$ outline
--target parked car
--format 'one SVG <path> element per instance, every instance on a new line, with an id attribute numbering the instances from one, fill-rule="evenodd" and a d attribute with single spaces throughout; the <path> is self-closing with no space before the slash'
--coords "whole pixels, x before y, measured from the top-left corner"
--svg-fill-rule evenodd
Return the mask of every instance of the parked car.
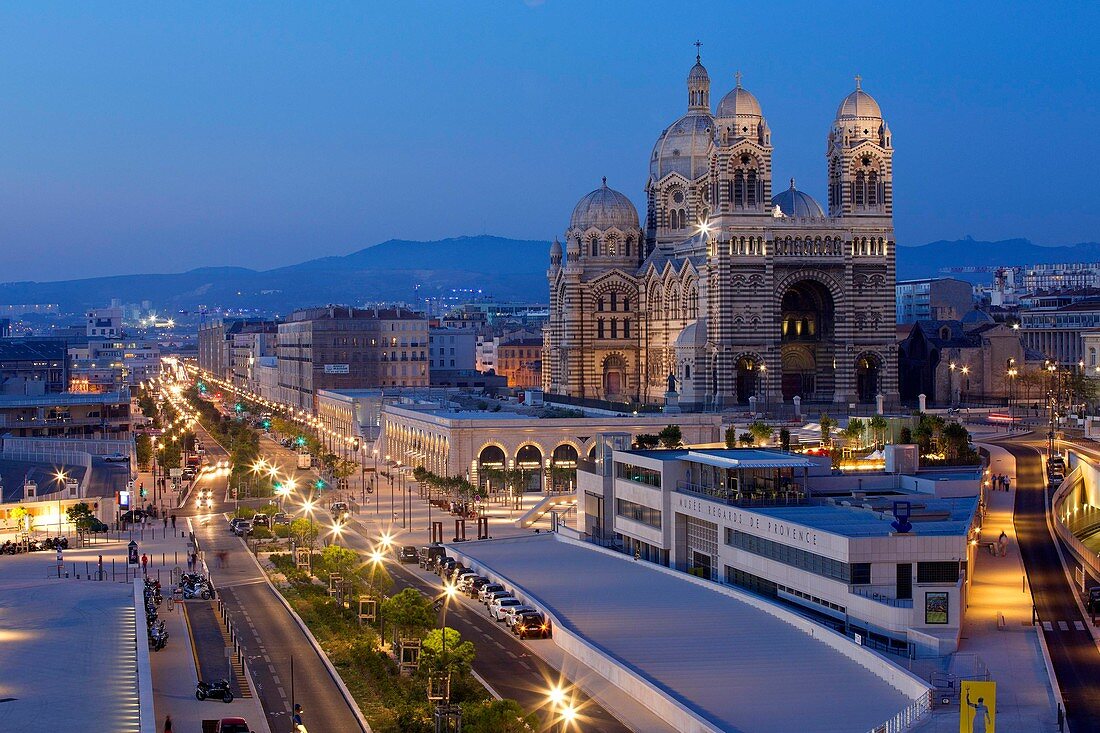
<path id="1" fill-rule="evenodd" d="M 105 462 L 129 462 L 129 456 L 125 454 L 119 453 L 111 453 L 102 457 Z"/>
<path id="2" fill-rule="evenodd" d="M 97 519 L 93 518 L 92 522 L 91 522 L 87 531 L 92 532 L 107 532 L 109 529 L 108 525 L 101 521 Z"/>
<path id="3" fill-rule="evenodd" d="M 445 549 L 439 545 L 429 545 L 420 547 L 418 558 L 419 566 L 425 570 L 434 569 L 436 558 L 445 556 Z"/>
<path id="4" fill-rule="evenodd" d="M 146 516 L 146 512 L 140 509 L 134 509 L 123 513 L 120 517 L 120 521 L 127 523 L 136 523 L 141 522 L 142 518 Z"/>
<path id="5" fill-rule="evenodd" d="M 252 733 L 246 720 L 240 717 L 230 717 L 226 718 L 222 718 L 218 723 L 214 733 Z"/>
<path id="6" fill-rule="evenodd" d="M 475 572 L 468 570 L 464 570 L 453 574 L 450 583 L 460 590 L 461 590 L 463 580 L 469 577 L 477 577 Z"/>
<path id="7" fill-rule="evenodd" d="M 251 520 L 247 519 L 242 519 L 233 530 L 235 535 L 242 537 L 252 533 L 253 529 L 253 524 Z"/>
<path id="8" fill-rule="evenodd" d="M 505 617 L 505 609 L 511 607 L 515 607 L 523 605 L 520 600 L 510 596 L 503 596 L 496 599 L 489 604 L 489 615 L 495 620 L 499 622 L 503 621 Z"/>
<path id="9" fill-rule="evenodd" d="M 479 589 L 478 600 L 483 603 L 486 603 L 489 595 L 496 592 L 505 590 L 504 586 L 498 583 L 489 583 Z"/>
<path id="10" fill-rule="evenodd" d="M 289 516 L 284 512 L 277 512 L 271 516 L 271 522 L 272 526 L 279 525 L 289 525 L 291 520 Z"/>
<path id="11" fill-rule="evenodd" d="M 254 526 L 258 526 L 271 527 L 271 521 L 269 515 L 262 513 L 257 513 L 253 516 L 252 521 Z"/>
<path id="12" fill-rule="evenodd" d="M 244 522 L 249 521 L 241 517 L 233 517 L 229 522 L 229 528 L 232 533 L 236 533 L 237 525 Z"/>
<path id="13" fill-rule="evenodd" d="M 480 598 L 480 591 L 487 585 L 491 584 L 491 580 L 483 576 L 479 576 L 470 582 L 467 591 L 468 595 L 472 598 Z"/>
<path id="14" fill-rule="evenodd" d="M 504 621 L 507 627 L 511 628 L 522 613 L 527 613 L 537 611 L 537 609 L 522 603 L 518 605 L 511 605 L 504 608 L 501 613 Z"/>
<path id="15" fill-rule="evenodd" d="M 488 583 L 488 579 L 483 576 L 478 575 L 474 573 L 467 573 L 459 579 L 457 585 L 460 591 L 464 593 L 469 593 L 474 582 L 479 579 L 484 579 Z"/>
<path id="16" fill-rule="evenodd" d="M 456 562 L 448 568 L 443 574 L 443 579 L 448 582 L 454 582 L 458 576 L 467 571 L 467 568 L 461 563 Z"/>
<path id="17" fill-rule="evenodd" d="M 499 591 L 494 591 L 486 596 L 485 604 L 488 608 L 496 601 L 503 598 L 510 598 L 515 596 L 511 591 L 505 590 L 501 590 Z"/>
<path id="18" fill-rule="evenodd" d="M 457 565 L 457 561 L 453 558 L 449 557 L 444 557 L 438 561 L 436 569 L 437 574 L 442 578 L 446 578 L 448 573 Z"/>
<path id="19" fill-rule="evenodd" d="M 538 611 L 518 614 L 516 619 L 512 626 L 512 632 L 521 639 L 525 639 L 532 636 L 539 638 L 550 638 L 552 635 L 551 625 L 548 618 Z"/>
<path id="20" fill-rule="evenodd" d="M 418 553 L 415 547 L 405 545 L 407 546 L 402 546 L 398 554 L 398 558 L 401 563 L 414 563 L 418 562 Z"/>

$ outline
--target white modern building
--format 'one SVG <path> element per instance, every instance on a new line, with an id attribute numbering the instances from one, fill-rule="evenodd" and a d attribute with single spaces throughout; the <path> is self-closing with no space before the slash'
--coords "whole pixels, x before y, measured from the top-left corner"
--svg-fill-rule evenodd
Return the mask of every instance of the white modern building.
<path id="1" fill-rule="evenodd" d="M 429 370 L 474 370 L 476 363 L 476 355 L 478 335 L 476 329 L 440 328 L 430 328 L 429 333 Z"/>
<path id="2" fill-rule="evenodd" d="M 602 544 L 617 545 L 636 557 L 748 590 L 799 609 L 803 613 L 864 643 L 899 654 L 937 657 L 957 649 L 976 540 L 980 531 L 978 504 L 980 474 L 948 474 L 940 481 L 918 475 L 884 474 L 862 478 L 832 476 L 829 460 L 772 450 L 685 449 L 675 450 L 623 450 L 625 436 L 607 436 L 595 462 L 582 462 L 578 471 L 578 529 Z"/>

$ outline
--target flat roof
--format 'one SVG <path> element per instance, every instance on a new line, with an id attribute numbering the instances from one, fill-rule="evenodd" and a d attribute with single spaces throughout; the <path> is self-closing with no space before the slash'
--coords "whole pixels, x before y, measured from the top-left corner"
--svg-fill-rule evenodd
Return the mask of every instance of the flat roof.
<path id="1" fill-rule="evenodd" d="M 754 449 L 686 449 L 647 450 L 630 450 L 622 452 L 660 460 L 687 460 L 725 468 L 812 467 L 818 465 L 803 456 L 778 450 Z"/>
<path id="2" fill-rule="evenodd" d="M 552 534 L 447 545 L 450 553 L 463 555 L 480 570 L 496 576 L 533 604 L 549 611 L 565 627 L 723 731 L 866 731 L 879 725 L 912 703 L 908 696 L 853 659 L 865 655 L 872 663 L 885 665 L 900 680 L 908 674 L 822 626 L 809 634 L 786 620 L 792 616 L 773 604 L 724 586 L 699 584 L 685 575 L 622 555 L 559 539 Z M 852 647 L 853 656 L 846 655 L 821 639 L 827 635 Z"/>
<path id="3" fill-rule="evenodd" d="M 0 407 L 29 407 L 86 404 L 118 404 L 129 403 L 129 396 L 123 397 L 118 391 L 103 393 L 80 393 L 64 392 L 33 396 L 19 395 L 0 395 Z"/>
<path id="4" fill-rule="evenodd" d="M 912 507 L 912 534 L 916 536 L 942 536 L 965 535 L 970 527 L 978 501 L 977 497 L 934 498 L 923 495 L 900 495 L 866 500 L 874 509 L 861 508 L 865 500 L 843 499 L 851 502 L 852 506 L 829 504 L 801 506 L 751 507 L 748 511 L 847 537 L 872 537 L 887 536 L 894 533 L 892 507 L 894 501 L 909 501 Z"/>

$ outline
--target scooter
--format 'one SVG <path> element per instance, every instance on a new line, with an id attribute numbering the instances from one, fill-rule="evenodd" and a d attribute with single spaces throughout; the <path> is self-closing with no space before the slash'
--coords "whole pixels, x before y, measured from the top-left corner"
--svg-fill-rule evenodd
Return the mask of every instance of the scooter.
<path id="1" fill-rule="evenodd" d="M 166 646 L 169 635 L 164 628 L 164 622 L 162 621 L 150 629 L 149 636 L 151 646 L 153 651 L 158 651 Z"/>
<path id="2" fill-rule="evenodd" d="M 208 600 L 212 597 L 212 593 L 209 587 L 204 585 L 189 586 L 185 585 L 182 590 L 183 598 L 188 599 L 200 598 L 204 600 Z"/>
<path id="3" fill-rule="evenodd" d="M 233 694 L 229 687 L 229 682 L 225 679 L 209 683 L 200 680 L 197 682 L 196 691 L 196 698 L 201 701 L 208 699 L 220 699 L 226 703 L 232 702 L 233 698 Z"/>

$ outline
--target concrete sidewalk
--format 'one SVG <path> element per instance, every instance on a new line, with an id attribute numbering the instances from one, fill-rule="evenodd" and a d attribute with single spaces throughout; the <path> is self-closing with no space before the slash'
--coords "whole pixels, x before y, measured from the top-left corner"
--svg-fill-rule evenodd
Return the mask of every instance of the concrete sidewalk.
<path id="1" fill-rule="evenodd" d="M 986 509 L 980 542 L 980 551 L 976 553 L 969 598 L 958 651 L 951 659 L 947 671 L 963 677 L 985 669 L 997 684 L 996 721 L 998 731 L 1053 733 L 1058 730 L 1056 704 L 1035 628 L 1032 624 L 1032 601 L 1016 539 L 1013 519 L 1016 485 L 1015 457 L 996 444 L 983 444 L 989 451 L 991 459 L 990 471 L 994 474 L 1007 474 L 1012 481 L 1009 492 L 986 490 Z M 956 733 L 959 728 L 958 705 L 938 709 L 919 730 Z M 1009 538 L 1006 556 L 992 555 L 985 548 L 989 542 L 995 543 L 1003 530 Z"/>

